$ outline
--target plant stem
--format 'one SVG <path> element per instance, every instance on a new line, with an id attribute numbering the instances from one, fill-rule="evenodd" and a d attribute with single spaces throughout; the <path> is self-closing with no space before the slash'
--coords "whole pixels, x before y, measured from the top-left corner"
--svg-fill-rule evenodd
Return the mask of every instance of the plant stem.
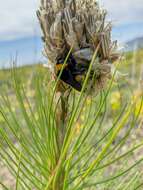
<path id="1" fill-rule="evenodd" d="M 56 95 L 56 101 L 60 99 L 57 110 L 56 114 L 56 118 L 57 136 L 57 146 L 59 151 L 56 156 L 57 163 L 56 164 L 56 168 L 59 162 L 59 159 L 61 155 L 61 152 L 65 136 L 66 132 L 66 127 L 68 112 L 68 105 L 69 93 L 70 95 L 69 91 L 65 91 L 63 92 L 57 92 Z M 61 168 L 61 171 L 57 174 L 55 171 L 55 177 L 53 178 L 52 189 L 53 190 L 62 190 L 63 188 L 64 179 L 65 175 L 65 169 L 63 165 Z M 66 160 L 66 155 L 65 158 Z"/>

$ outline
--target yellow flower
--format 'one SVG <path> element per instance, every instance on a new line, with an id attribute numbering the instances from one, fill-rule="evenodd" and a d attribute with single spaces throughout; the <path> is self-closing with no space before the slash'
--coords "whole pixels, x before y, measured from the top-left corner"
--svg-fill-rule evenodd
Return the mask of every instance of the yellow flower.
<path id="1" fill-rule="evenodd" d="M 81 123 L 77 122 L 76 127 L 76 134 L 78 135 L 83 128 L 84 127 Z"/>
<path id="2" fill-rule="evenodd" d="M 91 98 L 89 96 L 86 101 L 86 104 L 89 105 L 91 104 Z"/>
<path id="3" fill-rule="evenodd" d="M 110 102 L 113 110 L 118 110 L 120 107 L 121 95 L 117 90 L 115 93 L 114 91 L 111 95 L 111 102 Z"/>

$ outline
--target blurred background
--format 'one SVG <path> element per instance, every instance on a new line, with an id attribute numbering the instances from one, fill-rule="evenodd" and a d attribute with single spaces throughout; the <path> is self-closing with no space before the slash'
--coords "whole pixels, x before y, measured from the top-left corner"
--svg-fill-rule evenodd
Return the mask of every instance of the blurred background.
<path id="1" fill-rule="evenodd" d="M 38 8 L 39 0 L 27 0 L 23 1 L 15 0 L 7 0 L 1 1 L 0 18 L 0 68 L 7 68 L 10 64 L 11 60 L 17 57 L 17 63 L 18 65 L 38 63 L 45 60 L 42 55 L 41 50 L 42 52 L 42 43 L 40 38 L 41 34 L 40 33 L 40 29 L 36 15 L 36 11 Z M 122 0 L 118 1 L 114 0 L 99 0 L 100 5 L 106 8 L 108 12 L 108 19 L 112 21 L 113 25 L 113 29 L 112 36 L 113 34 L 113 39 L 117 39 L 121 47 L 124 47 L 124 51 L 131 51 L 135 49 L 139 49 L 143 47 L 143 0 L 135 0 L 137 1 L 129 0 Z"/>

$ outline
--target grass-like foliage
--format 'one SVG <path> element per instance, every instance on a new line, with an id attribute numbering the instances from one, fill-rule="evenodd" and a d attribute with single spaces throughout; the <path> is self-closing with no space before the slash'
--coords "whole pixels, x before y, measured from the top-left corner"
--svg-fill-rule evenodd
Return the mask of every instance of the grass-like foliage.
<path id="1" fill-rule="evenodd" d="M 31 190 L 81 190 L 85 189 L 90 190 L 129 190 L 142 189 L 142 167 L 143 157 L 138 154 L 142 150 L 143 144 L 142 140 L 132 140 L 132 136 L 136 134 L 139 129 L 140 123 L 140 114 L 142 111 L 142 96 L 140 100 L 132 97 L 123 100 L 117 112 L 111 110 L 110 102 L 112 93 L 115 87 L 113 78 L 109 83 L 107 89 L 103 91 L 96 97 L 85 94 L 83 89 L 81 93 L 71 92 L 67 102 L 63 102 L 62 97 L 55 101 L 56 92 L 55 88 L 56 82 L 47 82 L 49 74 L 41 72 L 35 74 L 30 86 L 26 85 L 21 81 L 16 68 L 11 71 L 12 77 L 11 77 L 13 89 L 13 98 L 9 95 L 8 90 L 1 92 L 0 112 L 3 123 L 0 127 L 0 161 L 8 168 L 9 174 L 13 176 L 14 185 L 10 186 L 5 182 L 5 178 L 0 180 L 0 189 Z M 62 123 L 58 119 L 61 117 L 59 108 L 61 105 L 68 110 L 66 114 L 66 122 L 63 117 Z M 88 80 L 88 75 L 82 88 L 86 87 Z M 28 97 L 28 93 L 32 89 L 33 97 Z M 14 108 L 17 103 L 17 109 Z"/>

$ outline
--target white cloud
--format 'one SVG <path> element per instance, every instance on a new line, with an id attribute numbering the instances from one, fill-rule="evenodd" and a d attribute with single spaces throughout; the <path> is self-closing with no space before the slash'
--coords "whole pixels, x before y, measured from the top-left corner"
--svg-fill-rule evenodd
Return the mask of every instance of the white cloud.
<path id="1" fill-rule="evenodd" d="M 36 14 L 36 10 L 38 6 L 38 0 L 3 0 L 5 1 L 1 1 L 0 8 L 0 40 L 7 40 L 24 37 L 33 35 L 38 32 L 39 28 L 37 19 Z"/>
<path id="2" fill-rule="evenodd" d="M 125 24 L 141 22 L 143 21 L 143 0 L 101 0 L 103 6 L 108 10 L 109 16 L 112 20 L 120 24 Z M 100 3 L 100 0 L 99 1 Z"/>
<path id="3" fill-rule="evenodd" d="M 39 34 L 39 28 L 38 21 L 36 15 L 36 10 L 38 7 L 39 0 L 5 0 L 3 1 L 1 0 L 0 7 L 0 41 L 3 40 L 7 40 L 19 38 L 24 37 L 32 36 L 36 34 Z M 99 0 L 104 7 L 108 10 L 109 14 L 109 16 L 113 22 L 120 24 L 125 24 L 139 22 L 143 21 L 143 0 Z"/>

